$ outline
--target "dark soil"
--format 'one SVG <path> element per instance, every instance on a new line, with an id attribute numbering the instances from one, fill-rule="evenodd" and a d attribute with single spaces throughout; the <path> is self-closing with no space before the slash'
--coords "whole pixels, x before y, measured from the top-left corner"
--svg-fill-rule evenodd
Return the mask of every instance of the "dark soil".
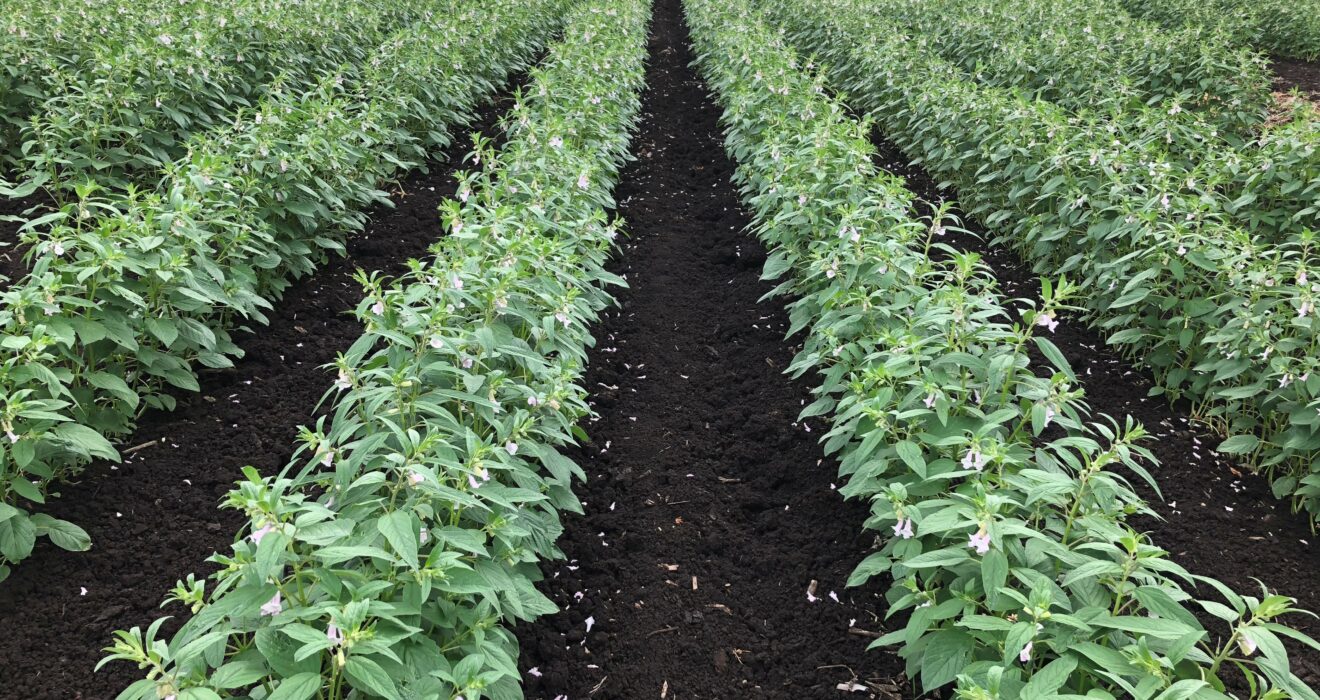
<path id="1" fill-rule="evenodd" d="M 43 196 L 35 194 L 24 198 L 8 198 L 0 197 L 0 291 L 6 290 L 16 281 L 26 275 L 28 267 L 23 260 L 23 256 L 26 251 L 25 247 L 19 244 L 19 236 L 18 231 L 25 221 L 42 214 L 39 209 L 43 204 Z M 5 220 L 9 216 L 22 218 L 20 221 Z M 26 212 L 35 209 L 39 210 L 29 216 Z"/>
<path id="2" fill-rule="evenodd" d="M 1194 573 L 1218 578 L 1241 594 L 1260 596 L 1260 579 L 1274 592 L 1296 597 L 1303 609 L 1320 612 L 1320 550 L 1305 518 L 1291 513 L 1287 503 L 1273 498 L 1267 479 L 1248 472 L 1214 451 L 1221 439 L 1191 419 L 1186 402 L 1172 404 L 1164 398 L 1147 396 L 1154 382 L 1150 374 L 1109 349 L 1103 336 L 1079 321 L 1064 320 L 1050 338 L 1060 349 L 1086 389 L 1086 400 L 1094 415 L 1131 416 L 1144 425 L 1151 436 L 1145 443 L 1161 464 L 1153 472 L 1162 492 L 1156 495 L 1135 474 L 1127 474 L 1162 519 L 1144 517 L 1131 521 L 1134 528 L 1149 533 L 1152 543 L 1171 552 L 1172 559 Z M 975 234 L 947 233 L 945 243 L 982 254 L 1008 298 L 1039 299 L 1039 278 L 1011 250 L 986 244 L 993 236 L 975 221 L 964 221 L 962 226 Z M 907 180 L 908 188 L 929 202 L 956 198 L 956 193 L 940 189 L 922 167 L 913 164 L 894 146 L 877 134 L 878 164 Z M 1320 687 L 1320 654 L 1289 642 L 1294 672 L 1314 687 Z M 1320 636 L 1320 623 L 1308 616 L 1296 615 L 1283 621 L 1313 636 Z M 1221 621 L 1205 618 L 1206 627 L 1216 636 L 1226 631 Z M 1213 600 L 1221 600 L 1207 587 L 1199 594 Z M 1044 360 L 1036 354 L 1032 362 L 1039 367 Z"/>
<path id="3" fill-rule="evenodd" d="M 1276 76 L 1274 81 L 1276 89 L 1287 91 L 1296 88 L 1303 92 L 1308 93 L 1313 100 L 1320 100 L 1320 62 L 1311 62 L 1287 58 L 1277 57 L 1271 60 L 1271 66 Z"/>
<path id="4" fill-rule="evenodd" d="M 176 580 L 191 572 L 208 573 L 213 569 L 203 560 L 214 551 L 227 552 L 243 516 L 217 508 L 246 464 L 273 474 L 291 459 L 298 426 L 310 422 L 313 409 L 333 379 L 323 366 L 360 336 L 361 328 L 350 312 L 361 298 L 361 287 L 351 278 L 356 269 L 396 274 L 406 271 L 406 260 L 423 256 L 440 231 L 436 206 L 455 191 L 454 173 L 470 146 L 466 134 L 473 130 L 492 134 L 497 117 L 510 105 L 508 96 L 487 107 L 442 160 L 404 177 L 393 200 L 395 207 L 374 209 L 365 231 L 349 239 L 347 257 L 332 260 L 315 274 L 292 285 L 270 315 L 270 326 L 239 340 L 247 355 L 232 370 L 209 372 L 202 378 L 202 393 L 183 395 L 175 412 L 146 414 L 127 446 L 157 441 L 118 465 L 98 462 L 89 467 L 78 483 L 65 486 L 46 511 L 84 526 L 93 539 L 91 552 L 67 553 L 42 540 L 32 558 L 22 563 L 0 587 L 0 649 L 0 697 L 33 700 L 107 700 L 142 675 L 134 666 L 118 662 L 92 674 L 114 630 L 146 625 L 163 613 L 157 608 Z M 170 635 L 180 621 L 171 621 L 163 630 Z M 185 615 L 177 604 L 164 612 Z"/>
<path id="5" fill-rule="evenodd" d="M 834 489 L 837 465 L 823 460 L 817 440 L 828 427 L 823 421 L 797 422 L 812 380 L 794 383 L 782 374 L 792 357 L 782 299 L 757 302 L 773 286 L 758 279 L 766 252 L 744 229 L 750 222 L 730 181 L 734 166 L 724 155 L 717 108 L 693 69 L 678 0 L 658 0 L 655 10 L 643 121 L 632 150 L 639 158 L 626 169 L 616 195 L 631 238 L 615 268 L 631 285 L 619 295 L 622 310 L 602 321 L 586 379 L 599 419 L 584 426 L 592 439 L 570 454 L 589 474 L 579 491 L 587 514 L 567 517 L 560 544 L 569 561 L 546 563 L 543 589 L 564 611 L 518 629 L 528 698 L 786 698 L 897 697 L 903 664 L 888 651 L 864 651 L 871 639 L 848 630 L 883 631 L 884 602 L 877 588 L 846 589 L 846 577 L 875 541 L 861 529 L 869 509 L 862 503 L 844 502 Z M 874 682 L 874 692 L 842 693 L 838 683 Z M 816 603 L 807 600 L 814 580 Z"/>

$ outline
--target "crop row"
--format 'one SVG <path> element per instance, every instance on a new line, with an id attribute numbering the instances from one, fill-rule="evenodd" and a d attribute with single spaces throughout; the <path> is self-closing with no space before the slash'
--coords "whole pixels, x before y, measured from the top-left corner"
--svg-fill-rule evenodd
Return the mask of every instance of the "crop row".
<path id="1" fill-rule="evenodd" d="M 1141 185 L 1142 170 L 1149 170 L 1150 186 L 1194 200 L 1194 221 L 1212 220 L 1244 229 L 1265 241 L 1288 242 L 1309 229 L 1320 229 L 1320 123 L 1313 106 L 1301 100 L 1292 110 L 1266 103 L 1268 85 L 1255 55 L 1208 40 L 1201 48 L 1200 59 L 1181 57 L 1150 38 L 1128 47 L 1130 23 L 1113 22 L 1097 28 L 1088 23 L 1089 15 L 1123 14 L 1110 0 L 1069 0 L 1037 9 L 1029 4 L 1010 9 L 980 0 L 958 0 L 975 30 L 945 31 L 941 25 L 953 11 L 928 16 L 925 3 L 890 0 L 855 5 L 889 33 L 901 32 L 918 45 L 914 49 L 938 60 L 941 76 L 973 84 L 999 96 L 1022 90 L 1025 98 L 1046 97 L 1054 104 L 1035 105 L 1038 111 L 1086 133 L 1090 143 L 1088 167 L 1103 163 L 1121 171 L 1120 186 Z M 1146 91 L 1133 87 L 1098 88 L 1114 66 L 1124 66 L 1121 55 L 1155 51 L 1163 60 L 1130 58 L 1148 73 Z M 1052 36 L 1066 60 L 1050 52 L 1044 43 L 1030 50 L 1014 48 L 1013 42 L 1022 35 L 1021 26 L 1040 25 L 1042 33 Z M 1162 42 L 1178 37 L 1195 44 L 1196 32 L 1181 32 Z M 1033 22 L 1027 8 L 1046 16 Z M 1083 51 L 1069 51 L 1070 46 L 1094 45 Z M 1239 80 L 1229 80 L 1223 73 L 1241 73 Z M 1109 65 L 1087 57 L 1108 57 Z M 1122 83 L 1135 81 L 1125 74 Z"/>
<path id="2" fill-rule="evenodd" d="M 1278 239 L 1225 222 L 1225 190 L 1235 183 L 1263 187 L 1270 163 L 1249 174 L 1209 155 L 1186 170 L 1151 128 L 1143 140 L 1135 140 L 1115 121 L 1091 121 L 1002 89 L 976 85 L 949 63 L 911 41 L 862 1 L 827 0 L 805 9 L 786 3 L 774 13 L 796 44 L 818 53 L 826 62 L 833 81 L 880 121 L 887 136 L 939 178 L 956 185 L 969 212 L 1002 233 L 1038 271 L 1076 280 L 1089 318 L 1109 333 L 1109 342 L 1154 370 L 1160 393 L 1194 400 L 1199 415 L 1230 437 L 1220 449 L 1238 454 L 1273 475 L 1276 494 L 1297 496 L 1296 504 L 1320 516 L 1320 477 L 1312 465 L 1320 445 L 1320 341 L 1314 309 L 1320 297 L 1315 231 L 1302 224 L 1285 225 Z M 1269 142 L 1300 157 L 1315 159 L 1316 144 Z M 1292 198 L 1317 186 L 1294 181 L 1282 188 Z M 1273 152 L 1262 139 L 1255 156 Z M 1313 202 L 1296 216 L 1316 214 Z M 1274 164 L 1286 173 L 1291 163 Z"/>
<path id="3" fill-rule="evenodd" d="M 792 275 L 776 291 L 792 296 L 790 334 L 806 328 L 806 340 L 790 371 L 822 374 L 818 397 L 802 416 L 833 414 L 825 451 L 841 455 L 842 493 L 872 502 L 868 527 L 886 532 L 886 542 L 856 568 L 853 585 L 884 573 L 892 577 L 889 614 L 906 613 L 906 624 L 874 642 L 878 645 L 901 644 L 909 673 L 928 692 L 956 681 L 959 698 L 1222 697 L 1230 664 L 1259 675 L 1256 688 L 1274 688 L 1298 699 L 1317 696 L 1291 673 L 1281 638 L 1301 636 L 1274 621 L 1293 601 L 1282 596 L 1246 597 L 1181 568 L 1125 522 L 1131 514 L 1150 512 L 1117 468 L 1149 481 L 1150 454 L 1138 445 L 1145 432 L 1131 421 L 1089 420 L 1077 381 L 1057 348 L 1040 334 L 1057 319 L 1076 287 L 1046 284 L 1041 304 L 1014 323 L 979 257 L 940 243 L 942 217 L 923 224 L 911 218 L 914 199 L 895 177 L 876 170 L 867 122 L 855 122 L 746 1 L 689 0 L 688 11 L 701 67 L 725 109 L 726 148 L 739 163 L 736 178 L 755 217 L 757 234 L 773 249 L 764 274 L 772 278 Z M 1222 634 L 1214 638 L 1186 607 L 1199 606 L 1222 623 Z M 1050 376 L 1040 376 L 1029 366 L 1028 347 L 1034 345 L 1050 361 Z M 1189 590 L 1196 581 L 1217 589 L 1226 603 L 1192 598 Z"/>
<path id="4" fill-rule="evenodd" d="M 1153 21 L 1173 30 L 1189 27 L 1224 35 L 1241 44 L 1272 54 L 1310 60 L 1320 59 L 1320 3 L 1312 0 L 1139 0 L 1118 0 L 1131 15 Z"/>
<path id="5" fill-rule="evenodd" d="M 138 662 L 149 674 L 121 695 L 122 699 L 256 697 L 274 700 L 381 698 L 520 698 L 516 640 L 503 624 L 555 611 L 555 605 L 535 589 L 539 560 L 556 557 L 560 510 L 582 512 L 570 484 L 583 473 L 556 448 L 573 440 L 574 422 L 589 413 L 580 381 L 591 322 L 611 300 L 604 287 L 624 282 L 603 269 L 618 231 L 605 213 L 640 110 L 649 11 L 646 1 L 587 0 L 568 13 L 563 36 L 505 120 L 507 141 L 499 154 L 479 145 L 474 158 L 484 169 L 462 177 L 459 199 L 442 204 L 433 257 L 390 284 L 364 276 L 366 297 L 356 310 L 367 331 L 338 362 L 330 419 L 306 430 L 304 449 L 279 476 L 264 478 L 251 471 L 226 502 L 249 516 L 250 530 L 223 556 L 211 590 L 191 576 L 170 598 L 192 607 L 195 615 L 168 644 L 155 638 L 157 627 L 120 633 L 110 658 Z"/>
<path id="6" fill-rule="evenodd" d="M 1113 0 L 1067 0 L 1060 2 L 987 3 L 982 0 L 939 0 L 933 3 L 904 0 L 877 0 L 869 6 L 987 86 L 1016 87 L 1071 110 L 1116 110 L 1153 106 L 1173 115 L 1182 110 L 1201 114 L 1223 129 L 1241 133 L 1260 124 L 1266 112 L 1269 85 L 1262 59 L 1253 52 L 1192 30 L 1169 32 L 1153 24 L 1130 19 Z"/>
<path id="7" fill-rule="evenodd" d="M 59 201 L 72 195 L 79 184 L 91 180 L 121 189 L 131 182 L 154 184 L 160 167 L 187 155 L 193 133 L 232 125 L 237 112 L 272 94 L 302 93 L 330 75 L 353 82 L 366 70 L 374 49 L 415 22 L 453 10 L 453 3 L 443 1 L 405 5 L 346 0 L 318 3 L 289 2 L 257 3 L 235 0 L 227 2 L 167 4 L 159 17 L 138 23 L 117 3 L 22 2 L 8 18 L 0 58 L 13 74 L 0 101 L 10 126 L 4 155 L 24 183 L 19 192 L 44 184 Z"/>
<path id="8" fill-rule="evenodd" d="M 0 579 L 32 550 L 36 537 L 49 534 L 57 545 L 86 548 L 86 535 L 73 524 L 29 517 L 27 502 L 44 503 L 53 484 L 79 470 L 90 457 L 118 458 L 107 437 L 127 433 L 142 410 L 174 407 L 170 389 L 197 390 L 196 369 L 227 367 L 240 352 L 228 332 L 236 327 L 265 322 L 264 312 L 292 278 L 308 274 L 328 252 L 341 249 L 344 232 L 362 226 L 364 206 L 386 200 L 378 185 L 448 143 L 451 128 L 468 120 L 478 102 L 529 60 L 560 21 L 561 0 L 500 0 L 432 16 L 379 48 L 361 85 L 349 91 L 330 76 L 308 94 L 280 94 L 263 101 L 232 130 L 198 139 L 188 157 L 168 165 L 161 191 L 111 203 L 81 202 L 78 215 L 56 223 L 33 246 L 39 251 L 30 276 L 0 296 L 0 431 L 8 438 L 0 441 Z"/>

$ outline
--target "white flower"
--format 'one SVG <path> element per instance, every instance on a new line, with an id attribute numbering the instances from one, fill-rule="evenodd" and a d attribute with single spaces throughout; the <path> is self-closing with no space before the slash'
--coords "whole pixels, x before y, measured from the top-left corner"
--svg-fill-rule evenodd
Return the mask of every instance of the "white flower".
<path id="1" fill-rule="evenodd" d="M 410 486 L 416 486 L 421 484 L 424 480 L 424 476 L 420 473 L 416 471 L 410 471 L 407 480 Z"/>
<path id="2" fill-rule="evenodd" d="M 985 455 L 981 454 L 977 448 L 971 447 L 965 455 L 961 462 L 964 469 L 970 469 L 981 472 L 988 461 Z"/>
<path id="3" fill-rule="evenodd" d="M 260 528 L 254 531 L 249 535 L 249 539 L 255 544 L 259 545 L 262 539 L 268 534 L 276 530 L 275 525 L 267 523 Z"/>
<path id="4" fill-rule="evenodd" d="M 589 180 L 588 175 L 584 173 L 578 178 L 577 185 L 580 189 L 586 190 L 589 186 Z"/>
<path id="5" fill-rule="evenodd" d="M 272 616 L 282 613 L 282 607 L 281 596 L 278 591 L 271 600 L 261 606 L 260 613 L 263 616 Z"/>
<path id="6" fill-rule="evenodd" d="M 326 467 L 332 466 L 335 453 L 334 449 L 328 449 L 323 455 L 321 459 L 321 464 Z"/>
<path id="7" fill-rule="evenodd" d="M 341 389 L 348 389 L 352 387 L 352 382 L 351 377 L 344 369 L 340 369 L 335 383 L 336 388 Z"/>
<path id="8" fill-rule="evenodd" d="M 549 140 L 550 147 L 558 149 L 562 147 L 563 141 L 561 137 L 555 136 Z"/>
<path id="9" fill-rule="evenodd" d="M 1041 313 L 1036 318 L 1036 325 L 1047 328 L 1052 334 L 1057 329 L 1059 322 L 1054 319 L 1052 315 Z"/>
<path id="10" fill-rule="evenodd" d="M 1249 656 L 1255 653 L 1258 647 L 1257 643 L 1251 638 L 1243 634 L 1239 636 L 1238 642 L 1239 648 L 1242 652 L 1244 656 Z"/>
<path id="11" fill-rule="evenodd" d="M 518 450 L 518 446 L 516 442 L 510 441 L 505 444 L 504 448 L 507 453 L 511 456 L 515 455 Z"/>
<path id="12" fill-rule="evenodd" d="M 434 349 L 440 349 L 443 345 L 443 341 L 441 337 L 437 336 L 433 336 L 429 343 L 430 347 Z"/>
<path id="13" fill-rule="evenodd" d="M 585 621 L 586 632 L 590 632 L 593 627 L 595 623 L 594 616 L 589 616 Z"/>
<path id="14" fill-rule="evenodd" d="M 372 313 L 379 315 L 384 314 L 385 310 L 385 306 L 383 301 L 377 300 L 371 308 Z"/>

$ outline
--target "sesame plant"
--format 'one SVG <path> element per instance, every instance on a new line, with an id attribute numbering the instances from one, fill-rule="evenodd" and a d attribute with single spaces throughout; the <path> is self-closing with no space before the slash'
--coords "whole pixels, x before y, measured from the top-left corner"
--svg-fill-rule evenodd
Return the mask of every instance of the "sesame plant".
<path id="1" fill-rule="evenodd" d="M 1173 0 L 1166 2 L 1152 2 L 1148 0 L 1118 0 L 1130 15 L 1154 21 L 1172 30 L 1190 26 L 1209 32 L 1221 33 L 1239 43 L 1268 53 L 1308 60 L 1320 59 L 1320 3 L 1310 0 L 1291 2 L 1280 0 L 1249 1 L 1241 0 L 1213 0 L 1206 2 L 1187 0 Z"/>
<path id="2" fill-rule="evenodd" d="M 942 0 L 916 3 L 909 0 L 879 0 L 867 4 L 871 11 L 898 24 L 907 33 L 985 85 L 1019 88 L 1031 96 L 1054 102 L 1072 111 L 1159 108 L 1165 122 L 1180 114 L 1202 116 L 1221 129 L 1241 134 L 1259 126 L 1266 112 L 1269 82 L 1262 57 L 1219 38 L 1193 29 L 1169 31 L 1145 21 L 1133 20 L 1112 0 L 1069 0 L 1062 2 L 991 3 L 984 0 Z"/>
<path id="3" fill-rule="evenodd" d="M 804 65 L 747 1 L 690 0 L 686 5 L 700 67 L 722 106 L 726 148 L 738 164 L 735 178 L 754 217 L 756 233 L 771 249 L 764 276 L 786 279 L 774 293 L 791 296 L 791 334 L 807 331 L 790 373 L 819 372 L 823 384 L 801 417 L 828 416 L 833 428 L 822 438 L 826 452 L 839 455 L 844 495 L 871 502 L 867 527 L 883 533 L 883 543 L 859 564 L 849 583 L 887 575 L 892 630 L 873 645 L 895 645 L 924 693 L 947 688 L 958 698 L 1226 698 L 1229 679 L 1243 677 L 1251 698 L 1317 698 L 1290 670 L 1283 639 L 1320 646 L 1279 621 L 1293 611 L 1291 599 L 1265 591 L 1258 597 L 1241 595 L 1212 579 L 1186 571 L 1126 521 L 1149 510 L 1129 485 L 1134 477 L 1155 486 L 1140 424 L 1089 413 L 1075 375 L 1048 337 L 1080 290 L 1066 279 L 1044 285 L 1040 303 L 1021 302 L 1010 311 L 978 255 L 957 250 L 939 239 L 947 223 L 940 208 L 927 222 L 912 218 L 917 205 L 898 179 L 874 167 L 869 122 L 852 120 L 811 64 Z M 1027 348 L 1037 349 L 1049 364 L 1044 374 L 1031 367 Z M 1219 599 L 1199 599 L 1193 592 L 1200 583 Z M 1208 627 L 1192 611 L 1207 613 Z"/>
<path id="4" fill-rule="evenodd" d="M 29 518 L 27 504 L 44 502 L 55 483 L 77 473 L 89 458 L 118 458 L 108 438 L 127 433 L 142 410 L 174 408 L 173 390 L 196 391 L 199 367 L 228 367 L 241 352 L 229 335 L 232 329 L 266 321 L 263 314 L 292 278 L 310 273 L 329 252 L 340 250 L 345 233 L 363 224 L 365 206 L 387 200 L 379 185 L 448 144 L 452 128 L 469 120 L 479 102 L 529 61 L 558 25 L 562 0 L 526 1 L 498 0 L 422 20 L 377 49 L 360 84 L 353 86 L 329 74 L 310 92 L 273 96 L 241 114 L 233 128 L 199 140 L 189 155 L 166 166 L 166 180 L 157 192 L 130 191 L 126 198 L 98 199 L 95 184 L 81 188 L 77 213 L 28 239 L 38 253 L 30 276 L 0 295 L 0 431 L 0 577 L 30 553 L 37 537 L 49 534 L 55 544 L 76 549 L 88 547 L 87 537 L 75 524 Z"/>
<path id="5" fill-rule="evenodd" d="M 191 609 L 192 617 L 170 641 L 158 638 L 160 623 L 119 633 L 107 659 L 137 663 L 147 675 L 120 694 L 121 700 L 244 698 L 275 700 L 362 698 L 520 698 L 516 640 L 505 624 L 555 611 L 553 603 L 534 588 L 540 559 L 556 557 L 560 510 L 581 512 L 570 483 L 583 472 L 556 449 L 574 439 L 575 421 L 589 413 L 580 379 L 591 339 L 588 326 L 611 300 L 604 287 L 623 282 L 603 269 L 618 230 L 606 213 L 640 108 L 650 5 L 644 0 L 586 0 L 567 13 L 563 33 L 504 122 L 507 143 L 497 153 L 482 139 L 472 159 L 482 169 L 462 176 L 458 198 L 442 204 L 432 256 L 395 281 L 362 274 L 365 296 L 356 310 L 366 332 L 336 363 L 328 417 L 305 429 L 299 453 L 279 475 L 263 477 L 250 469 L 225 503 L 244 512 L 251 523 L 230 552 L 212 557 L 220 571 L 205 580 L 189 576 L 168 599 Z"/>
<path id="6" fill-rule="evenodd" d="M 1113 120 L 1088 118 L 998 88 L 979 86 L 856 0 L 825 0 L 820 3 L 765 3 L 794 44 L 820 53 L 833 83 L 881 123 L 887 136 L 940 179 L 955 185 L 969 213 L 994 228 L 1039 271 L 1074 278 L 1088 319 L 1109 334 L 1109 342 L 1154 372 L 1158 393 L 1191 400 L 1195 414 L 1228 438 L 1220 448 L 1267 472 L 1279 497 L 1292 496 L 1294 506 L 1320 517 L 1320 474 L 1313 465 L 1320 443 L 1320 373 L 1314 308 L 1320 289 L 1309 275 L 1317 266 L 1313 230 L 1299 223 L 1271 238 L 1228 221 L 1226 189 L 1247 174 L 1224 166 L 1232 159 L 1207 155 L 1186 169 L 1155 130 L 1127 128 Z M 1288 145 L 1300 159 L 1311 146 L 1295 139 Z"/>
<path id="7" fill-rule="evenodd" d="M 350 80 L 358 77 L 374 49 L 392 34 L 429 14 L 452 11 L 449 1 L 398 6 L 354 0 L 255 3 L 233 0 L 219 3 L 168 3 L 160 14 L 139 24 L 132 33 L 121 27 L 133 21 L 120 2 L 56 2 L 11 13 L 2 55 L 7 65 L 32 66 L 12 88 L 28 104 L 7 117 L 19 129 L 4 145 L 24 188 L 44 187 L 58 204 L 69 200 L 80 183 L 90 180 L 119 190 L 131 182 L 153 185 L 161 166 L 187 154 L 190 134 L 230 124 L 234 112 L 273 93 L 306 91 L 333 71 Z M 94 31 L 93 24 L 121 28 L 103 35 Z"/>

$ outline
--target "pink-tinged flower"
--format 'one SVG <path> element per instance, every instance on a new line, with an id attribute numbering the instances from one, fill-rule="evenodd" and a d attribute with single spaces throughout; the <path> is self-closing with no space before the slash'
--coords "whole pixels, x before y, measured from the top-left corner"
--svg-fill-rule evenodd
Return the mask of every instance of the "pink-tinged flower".
<path id="1" fill-rule="evenodd" d="M 473 474 L 468 474 L 467 478 L 471 489 L 475 490 L 480 488 L 481 484 L 475 477 Z"/>
<path id="2" fill-rule="evenodd" d="M 1284 388 L 1288 386 L 1292 382 L 1292 378 L 1290 374 L 1285 374 L 1279 381 L 1278 388 Z"/>
<path id="3" fill-rule="evenodd" d="M 435 336 L 431 338 L 429 343 L 430 347 L 434 349 L 440 349 L 443 345 L 443 340 L 439 336 Z"/>
<path id="4" fill-rule="evenodd" d="M 410 471 L 407 480 L 410 486 L 419 486 L 424 480 L 424 476 L 420 473 L 416 471 Z"/>
<path id="5" fill-rule="evenodd" d="M 539 671 L 539 667 L 535 667 L 528 669 L 527 674 L 534 677 L 539 678 L 543 676 L 542 672 Z"/>
<path id="6" fill-rule="evenodd" d="M 555 136 L 550 138 L 549 142 L 549 146 L 557 149 L 563 147 L 563 139 L 557 136 Z"/>
<path id="7" fill-rule="evenodd" d="M 912 518 L 904 518 L 899 521 L 894 530 L 896 535 L 901 537 L 904 539 L 910 539 L 914 537 L 914 524 Z"/>
<path id="8" fill-rule="evenodd" d="M 461 365 L 465 369 L 470 369 L 473 367 L 474 361 L 471 357 L 465 357 L 462 361 Z"/>
<path id="9" fill-rule="evenodd" d="M 515 455 L 518 450 L 518 446 L 516 442 L 510 441 L 505 444 L 504 448 L 507 453 L 511 456 Z"/>
<path id="10" fill-rule="evenodd" d="M 589 186 L 589 179 L 586 173 L 580 175 L 577 182 L 577 186 L 581 189 L 586 190 Z"/>
<path id="11" fill-rule="evenodd" d="M 321 464 L 326 467 L 332 467 L 335 455 L 335 450 L 329 449 L 321 456 Z"/>
<path id="12" fill-rule="evenodd" d="M 249 539 L 255 544 L 259 545 L 262 539 L 268 534 L 276 530 L 275 526 L 271 523 L 267 523 L 260 528 L 254 531 L 249 535 Z"/>
<path id="13" fill-rule="evenodd" d="M 459 234 L 463 228 L 464 225 L 461 219 L 455 218 L 452 223 L 451 227 L 453 234 Z"/>
<path id="14" fill-rule="evenodd" d="M 1166 194 L 1162 196 L 1160 200 L 1162 208 L 1167 209 L 1170 207 L 1170 201 L 1169 196 Z"/>
<path id="15" fill-rule="evenodd" d="M 428 528 L 422 527 L 419 531 L 419 544 L 426 544 L 429 540 L 429 532 Z"/>
<path id="16" fill-rule="evenodd" d="M 555 317 L 566 329 L 570 324 L 570 320 L 566 313 L 562 312 L 555 313 Z"/>
<path id="17" fill-rule="evenodd" d="M 338 646 L 343 644 L 345 637 L 344 633 L 332 622 L 327 626 L 326 635 L 332 646 Z"/>
<path id="18" fill-rule="evenodd" d="M 383 302 L 379 300 L 375 302 L 371 308 L 371 310 L 374 314 L 381 315 L 385 312 L 385 306 Z"/>
<path id="19" fill-rule="evenodd" d="M 1029 641 L 1022 649 L 1019 655 L 1019 659 L 1021 663 L 1028 663 L 1031 658 L 1031 653 L 1035 642 Z"/>
<path id="20" fill-rule="evenodd" d="M 534 394 L 533 396 L 529 396 L 527 400 L 528 405 L 532 407 L 539 405 L 540 401 Z"/>
<path id="21" fill-rule="evenodd" d="M 1304 318 L 1310 314 L 1314 309 L 1313 304 L 1309 301 L 1303 301 L 1299 308 L 1298 313 L 1298 318 Z"/>
<path id="22" fill-rule="evenodd" d="M 1186 246 L 1180 245 L 1176 251 L 1177 255 L 1182 256 L 1186 255 L 1187 251 Z"/>
<path id="23" fill-rule="evenodd" d="M 282 613 L 282 608 L 281 595 L 277 592 L 271 600 L 261 606 L 260 613 L 263 616 L 272 616 Z"/>
<path id="24" fill-rule="evenodd" d="M 924 405 L 928 408 L 933 408 L 936 402 L 937 398 L 936 393 L 932 392 L 924 400 Z"/>
<path id="25" fill-rule="evenodd" d="M 1307 271 L 1303 269 L 1304 270 L 1299 270 L 1296 280 L 1298 285 L 1306 285 L 1308 281 Z"/>
<path id="26" fill-rule="evenodd" d="M 979 452 L 976 447 L 972 447 L 965 455 L 961 462 L 964 469 L 970 469 L 978 472 L 982 471 L 988 460 L 986 456 Z"/>
<path id="27" fill-rule="evenodd" d="M 459 195 L 461 202 L 466 203 L 471 195 L 471 191 L 466 188 L 460 192 Z"/>
<path id="28" fill-rule="evenodd" d="M 344 370 L 340 368 L 335 384 L 336 388 L 341 389 L 348 389 L 352 387 L 352 383 L 351 376 Z"/>
<path id="29" fill-rule="evenodd" d="M 462 290 L 464 287 L 464 280 L 458 275 L 456 274 L 451 277 L 451 282 L 454 289 L 458 290 Z"/>
<path id="30" fill-rule="evenodd" d="M 594 616 L 589 616 L 585 621 L 586 632 L 590 632 L 593 627 L 595 623 Z"/>
<path id="31" fill-rule="evenodd" d="M 970 536 L 968 546 L 975 549 L 976 553 L 982 555 L 989 551 L 991 541 L 987 531 L 983 525 L 977 532 Z"/>
<path id="32" fill-rule="evenodd" d="M 1036 326 L 1045 327 L 1052 333 L 1056 330 L 1058 323 L 1051 315 L 1042 313 L 1037 316 L 1036 321 Z"/>
<path id="33" fill-rule="evenodd" d="M 1244 634 L 1240 634 L 1238 640 L 1238 646 L 1244 656 L 1250 656 L 1256 652 L 1258 647 L 1257 643 L 1250 637 Z"/>

